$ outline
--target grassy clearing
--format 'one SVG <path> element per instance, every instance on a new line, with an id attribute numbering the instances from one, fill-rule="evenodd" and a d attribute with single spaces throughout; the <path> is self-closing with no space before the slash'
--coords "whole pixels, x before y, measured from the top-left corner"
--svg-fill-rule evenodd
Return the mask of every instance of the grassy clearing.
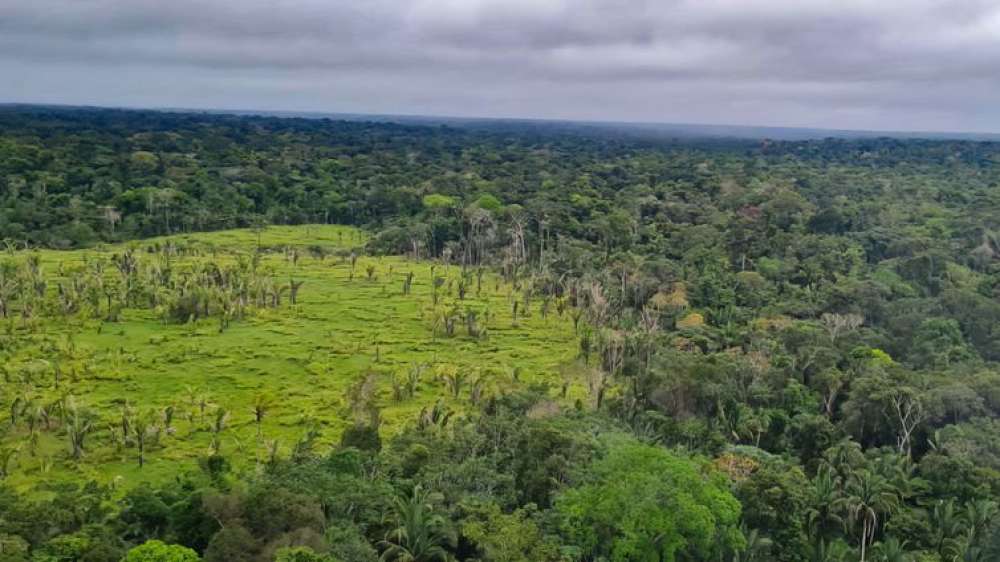
<path id="1" fill-rule="evenodd" d="M 270 227 L 262 232 L 240 230 L 151 240 L 132 245 L 139 249 L 170 243 L 201 248 L 201 256 L 180 256 L 174 266 L 180 271 L 202 260 L 233 261 L 258 246 L 268 250 L 260 262 L 276 279 L 304 281 L 296 304 L 258 310 L 220 333 L 218 320 L 210 318 L 188 323 L 164 323 L 152 309 L 125 309 L 117 323 L 78 314 L 64 317 L 48 312 L 27 323 L 15 317 L 6 320 L 1 350 L 5 380 L 0 385 L 4 407 L 20 396 L 42 405 L 68 395 L 73 402 L 96 413 L 95 430 L 87 439 L 85 455 L 77 462 L 70 458 L 67 432 L 56 419 L 32 433 L 23 422 L 2 421 L 4 449 L 18 449 L 9 466 L 8 481 L 22 489 L 44 482 L 85 478 L 119 482 L 126 487 L 145 481 L 160 481 L 190 467 L 209 450 L 213 417 L 220 407 L 229 413 L 227 427 L 221 433 L 221 452 L 238 466 L 249 467 L 266 458 L 275 442 L 284 457 L 311 426 L 320 428 L 320 445 L 333 443 L 353 420 L 351 390 L 373 372 L 374 401 L 381 410 L 383 434 L 390 434 L 438 401 L 459 412 L 469 404 L 474 380 L 486 395 L 520 384 L 547 381 L 558 387 L 564 383 L 561 367 L 575 356 L 576 340 L 570 315 L 558 315 L 554 309 L 543 318 L 537 303 L 524 310 L 523 303 L 514 322 L 511 301 L 521 297 L 492 273 L 484 275 L 478 295 L 475 282 L 461 302 L 456 292 L 460 269 L 394 257 L 360 257 L 352 267 L 349 248 L 364 244 L 362 232 L 339 226 Z M 125 406 L 161 420 L 165 408 L 174 407 L 173 422 L 147 454 L 145 467 L 139 469 L 135 446 L 119 446 L 110 438 Z M 61 272 L 120 251 L 121 247 L 69 252 L 41 251 L 37 253 L 51 292 Z M 435 310 L 455 306 L 477 310 L 480 326 L 489 328 L 486 339 L 468 336 L 461 323 L 450 338 L 434 328 Z M 415 365 L 424 365 L 414 395 L 400 400 L 394 396 L 393 378 L 404 379 Z M 258 432 L 253 405 L 260 395 L 270 402 Z M 432 303 L 432 276 L 443 277 L 437 308 Z M 579 379 L 570 385 L 569 398 L 585 396 L 585 383 Z M 445 379 L 466 376 L 457 394 Z M 403 295 L 403 282 L 412 271 L 412 294 Z M 0 260 L 25 261 L 27 253 L 17 252 Z M 288 256 L 287 247 L 299 248 L 297 262 Z"/>

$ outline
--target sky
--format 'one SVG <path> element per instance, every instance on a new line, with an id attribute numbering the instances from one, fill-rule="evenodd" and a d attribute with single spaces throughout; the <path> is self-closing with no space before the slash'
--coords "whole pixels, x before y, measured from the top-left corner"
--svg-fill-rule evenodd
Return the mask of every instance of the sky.
<path id="1" fill-rule="evenodd" d="M 1000 2 L 993 0 L 331 0 L 0 0 L 0 102 L 54 103 L 111 106 L 302 111 L 816 127 L 871 130 L 1000 132 Z"/>

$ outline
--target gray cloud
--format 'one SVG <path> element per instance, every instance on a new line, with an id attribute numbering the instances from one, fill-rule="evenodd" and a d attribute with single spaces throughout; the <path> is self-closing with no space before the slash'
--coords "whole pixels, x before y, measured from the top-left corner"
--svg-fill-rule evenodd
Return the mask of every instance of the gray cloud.
<path id="1" fill-rule="evenodd" d="M 263 0 L 0 0 L 0 100 L 114 105 L 239 108 L 816 126 L 879 129 L 1000 131 L 1000 6 L 993 1 L 865 0 Z"/>

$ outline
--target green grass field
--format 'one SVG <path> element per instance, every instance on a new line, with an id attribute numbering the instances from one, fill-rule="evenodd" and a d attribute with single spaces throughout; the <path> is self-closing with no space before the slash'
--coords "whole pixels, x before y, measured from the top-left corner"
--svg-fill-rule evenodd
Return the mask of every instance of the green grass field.
<path id="1" fill-rule="evenodd" d="M 55 419 L 37 432 L 34 444 L 24 422 L 1 421 L 4 450 L 17 450 L 10 460 L 7 481 L 24 490 L 48 482 L 85 477 L 129 487 L 145 481 L 161 481 L 191 467 L 209 450 L 211 416 L 220 406 L 229 412 L 228 428 L 221 432 L 221 452 L 235 465 L 248 470 L 267 455 L 274 440 L 283 457 L 311 425 L 321 428 L 320 447 L 334 443 L 353 420 L 348 390 L 371 373 L 376 373 L 375 403 L 381 408 L 383 437 L 416 419 L 421 409 L 441 399 L 458 413 L 469 406 L 471 381 L 480 380 L 486 396 L 526 383 L 548 381 L 558 388 L 568 376 L 562 367 L 576 355 L 576 340 L 571 319 L 552 310 L 543 318 L 536 302 L 527 315 L 513 322 L 511 300 L 519 295 L 492 274 L 485 275 L 478 297 L 474 285 L 460 305 L 477 309 L 489 332 L 486 339 L 471 338 L 460 325 L 453 337 L 433 333 L 432 272 L 448 280 L 439 290 L 441 307 L 459 301 L 454 286 L 461 273 L 457 267 L 410 261 L 400 257 L 359 257 L 351 279 L 350 248 L 364 245 L 362 232 L 339 226 L 270 227 L 259 233 L 241 230 L 149 240 L 130 244 L 138 249 L 165 243 L 201 248 L 201 256 L 182 255 L 174 266 L 180 271 L 199 260 L 234 261 L 239 254 L 249 255 L 258 243 L 267 250 L 260 266 L 273 269 L 274 278 L 304 280 L 296 305 L 259 309 L 220 333 L 218 320 L 210 318 L 191 323 L 164 323 L 152 309 L 125 309 L 119 322 L 108 322 L 82 314 L 63 316 L 49 310 L 26 323 L 13 315 L 6 322 L 0 352 L 5 377 L 0 394 L 6 408 L 20 395 L 42 405 L 68 394 L 76 404 L 98 414 L 94 432 L 88 436 L 82 460 L 73 461 L 66 432 Z M 116 445 L 110 436 L 126 402 L 135 413 L 174 407 L 174 421 L 139 469 L 135 447 Z M 38 251 L 50 293 L 61 272 L 123 248 L 102 248 L 84 251 Z M 415 396 L 396 401 L 391 380 L 419 364 L 425 365 Z M 262 437 L 258 437 L 252 404 L 259 394 L 273 401 L 261 425 Z M 442 373 L 467 373 L 467 383 L 456 398 L 442 379 Z M 587 394 L 583 379 L 571 382 L 570 399 Z M 0 261 L 22 262 L 28 255 L 23 250 L 0 257 Z M 414 274 L 412 294 L 403 296 L 402 285 L 408 271 Z M 288 246 L 300 249 L 297 264 L 285 256 Z M 308 248 L 320 247 L 338 255 L 312 256 Z M 208 402 L 203 419 L 200 402 Z"/>

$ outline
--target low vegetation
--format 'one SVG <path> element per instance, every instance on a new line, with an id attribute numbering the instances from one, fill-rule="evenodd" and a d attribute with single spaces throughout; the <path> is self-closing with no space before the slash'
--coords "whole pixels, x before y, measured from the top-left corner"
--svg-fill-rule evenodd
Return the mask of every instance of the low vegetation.
<path id="1" fill-rule="evenodd" d="M 12 251 L 0 259 L 7 297 L 2 323 L 2 390 L 9 416 L 3 446 L 8 453 L 7 481 L 19 487 L 42 481 L 90 478 L 131 488 L 141 481 L 163 481 L 207 452 L 224 453 L 236 464 L 258 463 L 290 454 L 306 440 L 316 440 L 316 446 L 338 441 L 346 428 L 357 424 L 376 425 L 387 435 L 435 408 L 456 415 L 492 395 L 535 382 L 562 383 L 560 366 L 575 355 L 572 322 L 566 310 L 543 313 L 524 296 L 524 290 L 491 274 L 433 262 L 358 255 L 366 240 L 358 230 L 333 226 L 305 226 L 172 237 L 85 251 Z M 585 379 L 575 375 L 568 379 L 567 397 L 586 396 Z"/>

